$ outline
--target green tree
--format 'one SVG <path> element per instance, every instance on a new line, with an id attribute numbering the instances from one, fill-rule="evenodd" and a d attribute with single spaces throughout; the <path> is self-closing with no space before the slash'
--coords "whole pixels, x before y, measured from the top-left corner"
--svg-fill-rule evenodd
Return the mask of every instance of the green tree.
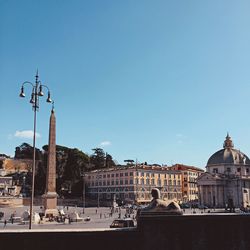
<path id="1" fill-rule="evenodd" d="M 15 148 L 15 156 L 13 156 L 17 159 L 33 159 L 33 148 L 30 144 L 26 143 L 22 143 L 21 145 Z M 42 152 L 37 147 L 36 150 L 36 160 L 41 160 L 42 158 Z"/>
<path id="2" fill-rule="evenodd" d="M 104 149 L 98 148 L 93 148 L 95 149 L 91 149 L 95 152 L 90 156 L 90 160 L 91 164 L 93 164 L 95 169 L 100 169 L 105 167 L 105 154 L 103 150 Z"/>
<path id="3" fill-rule="evenodd" d="M 112 156 L 110 154 L 106 153 L 106 159 L 105 157 L 106 162 L 105 166 L 106 164 L 106 168 L 112 167 L 116 165 L 114 161 L 113 160 Z"/>
<path id="4" fill-rule="evenodd" d="M 69 192 L 73 196 L 78 195 L 79 191 L 80 184 L 77 184 L 82 180 L 81 174 L 87 171 L 89 167 L 89 156 L 83 152 L 75 148 L 73 149 L 58 145 L 56 147 L 56 168 L 57 178 L 56 187 L 59 194 L 65 195 L 69 195 Z M 43 148 L 47 160 L 48 145 L 44 145 Z"/>

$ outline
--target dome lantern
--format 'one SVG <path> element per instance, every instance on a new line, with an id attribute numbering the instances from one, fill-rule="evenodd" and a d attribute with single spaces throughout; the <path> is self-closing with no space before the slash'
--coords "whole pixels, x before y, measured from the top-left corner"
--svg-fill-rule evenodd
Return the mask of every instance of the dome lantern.
<path id="1" fill-rule="evenodd" d="M 226 141 L 225 139 L 223 147 L 226 149 L 232 149 L 234 146 L 231 138 L 227 132 Z"/>

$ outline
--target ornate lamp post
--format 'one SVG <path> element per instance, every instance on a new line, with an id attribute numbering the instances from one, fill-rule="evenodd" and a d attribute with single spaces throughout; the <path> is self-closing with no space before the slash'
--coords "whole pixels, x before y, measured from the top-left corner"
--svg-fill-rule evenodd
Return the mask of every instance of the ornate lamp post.
<path id="1" fill-rule="evenodd" d="M 33 155 L 32 174 L 32 190 L 30 204 L 30 212 L 29 225 L 29 229 L 33 228 L 32 227 L 32 221 L 33 207 L 34 193 L 35 167 L 35 163 L 36 157 L 35 159 L 36 152 L 35 148 L 36 138 L 36 114 L 39 109 L 39 97 L 43 96 L 44 94 L 42 90 L 43 86 L 44 87 L 48 90 L 47 102 L 51 104 L 52 100 L 50 97 L 50 92 L 49 88 L 45 85 L 43 85 L 40 80 L 39 82 L 38 70 L 35 77 L 35 83 L 32 83 L 28 81 L 26 81 L 22 84 L 21 91 L 19 96 L 23 98 L 25 97 L 24 88 L 25 85 L 28 84 L 32 86 L 32 90 L 30 102 L 32 106 L 34 113 L 34 122 L 33 127 L 34 125 L 33 132 Z"/>
<path id="2" fill-rule="evenodd" d="M 99 181 L 100 177 L 98 173 L 97 178 L 97 183 L 98 185 L 97 186 L 98 188 L 97 193 L 98 191 L 97 204 L 98 209 L 100 205 L 99 202 L 100 202 L 99 199 Z"/>
<path id="3" fill-rule="evenodd" d="M 86 176 L 83 170 L 82 171 L 81 175 L 83 183 L 83 188 L 82 186 L 83 190 L 82 194 L 83 196 L 82 195 L 83 206 L 83 215 L 85 212 L 85 176 Z"/>

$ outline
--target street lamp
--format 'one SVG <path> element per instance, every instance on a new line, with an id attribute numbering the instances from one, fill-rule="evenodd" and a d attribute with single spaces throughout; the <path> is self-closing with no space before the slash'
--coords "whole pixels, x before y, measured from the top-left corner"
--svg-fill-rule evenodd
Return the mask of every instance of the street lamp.
<path id="1" fill-rule="evenodd" d="M 26 81 L 22 84 L 21 91 L 19 95 L 19 96 L 23 98 L 25 97 L 24 88 L 25 84 L 29 84 L 32 86 L 32 90 L 30 102 L 32 106 L 34 113 L 34 120 L 33 139 L 33 155 L 32 174 L 32 181 L 31 186 L 32 184 L 32 190 L 30 204 L 30 212 L 29 225 L 29 229 L 33 228 L 32 227 L 32 222 L 33 206 L 34 194 L 35 166 L 35 157 L 36 149 L 35 151 L 36 135 L 36 113 L 39 109 L 39 97 L 43 96 L 44 94 L 42 88 L 44 87 L 48 90 L 47 102 L 51 104 L 52 100 L 50 96 L 50 92 L 49 88 L 45 85 L 44 85 L 38 80 L 39 76 L 38 75 L 38 70 L 35 77 L 35 83 L 32 83 L 28 81 Z"/>
<path id="2" fill-rule="evenodd" d="M 83 200 L 82 199 L 83 203 L 83 215 L 85 213 L 84 209 L 85 211 L 85 180 L 84 179 L 86 175 L 85 175 L 83 171 L 81 175 L 82 177 L 83 185 L 82 189 L 83 187 L 83 191 L 82 196 L 83 194 L 82 198 Z"/>
<path id="3" fill-rule="evenodd" d="M 97 202 L 98 200 L 97 206 L 99 209 L 99 180 L 100 176 L 98 174 L 97 177 L 97 182 L 98 186 L 97 184 L 98 191 L 97 189 L 98 193 L 98 197 Z"/>

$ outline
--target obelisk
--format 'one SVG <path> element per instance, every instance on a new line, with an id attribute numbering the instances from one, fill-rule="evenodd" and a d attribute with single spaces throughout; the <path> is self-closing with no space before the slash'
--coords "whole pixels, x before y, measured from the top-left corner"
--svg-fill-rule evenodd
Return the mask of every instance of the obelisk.
<path id="1" fill-rule="evenodd" d="M 56 121 L 54 111 L 54 106 L 51 111 L 50 121 L 49 128 L 49 133 L 48 154 L 47 167 L 46 184 L 46 188 L 44 196 L 43 194 L 44 202 L 44 212 L 46 217 L 51 216 L 56 216 L 58 215 L 57 202 L 56 183 Z"/>

